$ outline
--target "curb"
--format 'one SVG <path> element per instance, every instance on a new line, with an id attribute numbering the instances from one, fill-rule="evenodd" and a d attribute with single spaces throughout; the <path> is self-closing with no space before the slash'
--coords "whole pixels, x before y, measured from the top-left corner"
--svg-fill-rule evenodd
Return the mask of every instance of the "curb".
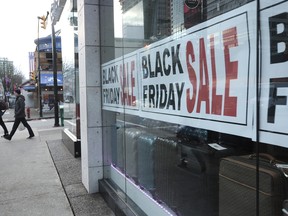
<path id="1" fill-rule="evenodd" d="M 55 117 L 40 117 L 36 118 L 38 117 L 32 118 L 27 118 L 26 116 L 26 120 L 29 121 L 38 120 L 47 119 L 51 119 Z M 7 122 L 14 122 L 14 119 L 9 119 L 7 120 L 7 119 L 2 121 Z"/>

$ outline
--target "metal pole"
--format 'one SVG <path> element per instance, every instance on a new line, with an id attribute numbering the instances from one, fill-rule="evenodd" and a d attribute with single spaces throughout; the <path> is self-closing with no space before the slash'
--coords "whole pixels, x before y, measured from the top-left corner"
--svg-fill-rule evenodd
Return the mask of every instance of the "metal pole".
<path id="1" fill-rule="evenodd" d="M 6 58 L 4 58 L 3 65 L 4 77 L 3 82 L 4 80 L 3 84 L 4 92 L 4 101 L 7 102 L 6 93 L 6 66 L 7 68 L 6 63 Z"/>
<path id="2" fill-rule="evenodd" d="M 51 26 L 52 30 L 52 36 L 51 34 L 52 40 L 52 47 L 53 65 L 53 69 L 54 87 L 54 122 L 54 126 L 56 127 L 60 126 L 59 123 L 59 118 L 58 101 L 58 91 L 57 74 L 57 57 L 56 46 L 55 33 L 54 24 L 53 21 Z"/>
<path id="3" fill-rule="evenodd" d="M 38 60 L 38 87 L 39 103 L 39 116 L 42 117 L 43 117 L 42 108 L 42 98 L 41 85 L 41 81 L 40 66 L 40 56 L 39 43 L 40 45 L 39 40 L 39 16 L 38 19 L 38 39 L 37 44 Z"/>
<path id="4" fill-rule="evenodd" d="M 259 205 L 260 195 L 260 185 L 259 180 L 260 182 L 259 167 L 260 167 L 259 162 L 260 162 L 259 157 L 260 146 L 259 142 L 259 138 L 260 114 L 260 107 L 259 98 L 260 100 L 259 93 L 260 93 L 259 88 L 261 83 L 258 82 L 261 80 L 259 80 L 261 68 L 260 64 L 259 64 L 261 60 L 260 58 L 260 54 L 259 47 L 262 47 L 261 41 L 261 37 L 260 16 L 260 2 L 261 1 L 257 0 L 257 42 L 256 46 L 257 48 L 257 52 L 256 63 L 257 61 L 256 68 L 256 95 L 256 144 L 255 148 L 256 156 L 256 216 L 260 216 L 260 207 L 263 207 Z"/>

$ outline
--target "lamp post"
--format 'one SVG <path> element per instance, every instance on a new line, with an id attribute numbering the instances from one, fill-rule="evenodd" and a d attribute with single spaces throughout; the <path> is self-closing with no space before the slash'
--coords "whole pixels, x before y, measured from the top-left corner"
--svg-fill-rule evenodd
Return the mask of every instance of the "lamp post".
<path id="1" fill-rule="evenodd" d="M 38 77 L 37 81 L 38 87 L 39 103 L 39 116 L 42 117 L 43 117 L 42 108 L 42 97 L 41 93 L 42 95 L 41 88 L 41 82 L 40 65 L 40 56 L 39 43 L 40 45 L 39 40 L 39 23 L 41 18 L 40 17 L 36 17 L 38 18 L 38 33 L 37 48 L 38 64 L 38 74 L 37 78 Z"/>
<path id="2" fill-rule="evenodd" d="M 46 29 L 46 21 L 48 17 L 49 13 L 48 10 L 45 18 L 45 16 L 39 17 L 38 15 L 37 19 L 38 17 L 38 38 L 37 43 L 38 59 L 38 87 L 39 103 L 39 116 L 42 117 L 43 117 L 42 106 L 42 96 L 41 85 L 41 81 L 40 64 L 40 49 L 39 44 L 40 46 L 39 39 L 39 24 L 40 20 L 42 20 L 41 24 L 42 24 L 41 28 Z"/>
<path id="3" fill-rule="evenodd" d="M 4 95 L 4 101 L 7 102 L 6 95 L 6 66 L 7 68 L 6 63 L 6 58 L 4 58 L 3 65 L 4 76 L 3 81 Z"/>
<path id="4" fill-rule="evenodd" d="M 48 10 L 46 16 L 39 17 L 38 15 L 37 19 L 38 17 L 38 38 L 37 43 L 38 59 L 38 87 L 39 103 L 39 116 L 42 117 L 43 117 L 42 106 L 42 96 L 41 85 L 41 81 L 40 64 L 40 49 L 39 44 L 40 46 L 39 39 L 39 23 L 41 19 L 41 24 L 42 24 L 41 28 L 46 29 L 46 21 L 48 17 L 49 13 Z"/>
<path id="5" fill-rule="evenodd" d="M 54 23 L 53 21 L 51 25 L 52 31 L 52 35 L 51 33 L 52 41 L 52 47 L 53 65 L 53 69 L 54 87 L 54 126 L 56 127 L 60 126 L 59 123 L 58 98 L 58 91 L 57 74 L 57 57 L 56 46 L 55 31 L 54 27 Z"/>
<path id="6" fill-rule="evenodd" d="M 41 81 L 40 66 L 40 59 L 39 44 L 39 16 L 38 19 L 38 35 L 37 46 L 38 62 L 38 87 L 39 103 L 39 116 L 42 117 L 43 117 L 42 108 L 42 98 L 41 85 Z"/>
<path id="7" fill-rule="evenodd" d="M 54 126 L 56 127 L 60 126 L 59 123 L 59 106 L 58 101 L 59 103 L 58 94 L 58 85 L 57 76 L 58 72 L 57 67 L 57 55 L 56 44 L 55 33 L 55 29 L 54 27 L 57 21 L 55 17 L 55 15 L 57 8 L 57 2 L 54 0 L 54 2 L 51 6 L 51 26 L 52 32 L 51 36 L 52 46 L 53 67 L 54 93 Z"/>

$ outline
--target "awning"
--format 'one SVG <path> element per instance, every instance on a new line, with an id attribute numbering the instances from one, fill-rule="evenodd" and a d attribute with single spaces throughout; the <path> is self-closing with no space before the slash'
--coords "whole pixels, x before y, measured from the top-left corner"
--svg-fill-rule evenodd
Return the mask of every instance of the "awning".
<path id="1" fill-rule="evenodd" d="M 27 91 L 35 91 L 36 87 L 35 89 L 35 85 L 25 85 L 27 86 L 23 86 L 23 89 Z"/>

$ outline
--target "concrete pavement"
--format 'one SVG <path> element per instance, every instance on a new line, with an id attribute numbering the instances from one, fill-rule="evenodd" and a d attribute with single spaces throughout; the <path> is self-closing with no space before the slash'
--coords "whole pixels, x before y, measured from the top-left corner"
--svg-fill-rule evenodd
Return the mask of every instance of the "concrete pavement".
<path id="1" fill-rule="evenodd" d="M 21 216 L 42 215 L 53 216 L 57 215 L 66 216 L 72 216 L 73 213 L 56 170 L 45 140 L 41 140 L 37 129 L 34 129 L 35 137 L 32 139 L 25 139 L 28 135 L 27 130 L 16 132 L 11 141 L 1 138 L 0 145 L 1 149 L 0 154 L 0 163 L 1 167 L 0 172 L 0 215 L 10 216 L 23 215 Z M 11 129 L 10 124 L 6 124 L 10 132 Z"/>
<path id="2" fill-rule="evenodd" d="M 34 131 L 35 137 L 31 139 L 26 139 L 29 133 L 26 129 L 22 131 L 17 130 L 11 141 L 0 137 L 0 145 L 1 149 L 0 154 L 0 216 L 32 216 L 36 215 L 55 216 L 90 215 L 113 216 L 114 214 L 102 198 L 100 194 L 88 194 L 81 182 L 81 159 L 77 159 L 72 156 L 61 141 L 61 135 L 62 127 L 52 127 L 54 119 L 31 120 L 29 123 Z M 6 124 L 8 131 L 11 131 L 12 125 L 12 119 L 6 113 L 3 119 L 7 119 Z M 4 133 L 0 127 L 0 134 Z M 37 119 L 36 117 L 31 119 Z"/>

